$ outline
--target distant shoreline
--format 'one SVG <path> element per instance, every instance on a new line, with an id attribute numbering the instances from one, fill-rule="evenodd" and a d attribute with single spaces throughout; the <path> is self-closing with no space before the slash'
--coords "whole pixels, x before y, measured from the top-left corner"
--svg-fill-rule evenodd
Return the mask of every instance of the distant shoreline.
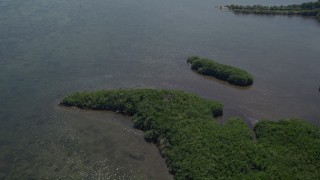
<path id="1" fill-rule="evenodd" d="M 299 4 L 290 5 L 286 6 L 268 6 L 254 5 L 250 6 L 236 5 L 230 5 L 224 6 L 229 9 L 235 13 L 246 14 L 255 14 L 276 15 L 297 15 L 313 17 L 319 22 L 320 22 L 320 1 L 316 2 L 311 2 Z"/>

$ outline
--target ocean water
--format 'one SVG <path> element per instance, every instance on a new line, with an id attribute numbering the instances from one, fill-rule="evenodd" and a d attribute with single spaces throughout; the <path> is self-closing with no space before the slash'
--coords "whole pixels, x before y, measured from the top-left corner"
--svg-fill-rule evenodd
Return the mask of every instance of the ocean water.
<path id="1" fill-rule="evenodd" d="M 230 4 L 245 4 L 282 5 L 306 2 L 301 0 L 270 1 L 264 0 L 255 1 L 163 0 L 0 0 L 0 179 L 172 179 L 165 164 L 165 160 L 161 157 L 156 146 L 144 141 L 142 132 L 132 128 L 131 118 L 111 112 L 99 112 L 60 107 L 58 103 L 65 96 L 77 91 L 128 88 L 154 88 L 177 89 L 195 93 L 206 98 L 221 101 L 225 106 L 224 116 L 218 120 L 225 123 L 229 117 L 238 116 L 243 118 L 251 128 L 260 119 L 278 120 L 285 118 L 302 118 L 320 126 L 320 69 L 320 23 L 311 18 L 292 16 L 237 15 L 215 7 Z M 239 88 L 218 80 L 200 75 L 191 70 L 185 59 L 191 55 L 197 55 L 242 68 L 253 74 L 255 78 L 254 85 L 248 88 Z"/>

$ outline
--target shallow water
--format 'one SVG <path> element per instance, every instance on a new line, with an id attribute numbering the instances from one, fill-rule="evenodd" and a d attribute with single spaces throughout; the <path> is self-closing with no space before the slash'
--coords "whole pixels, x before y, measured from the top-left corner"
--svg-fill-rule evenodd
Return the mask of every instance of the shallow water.
<path id="1" fill-rule="evenodd" d="M 209 99 L 216 99 L 225 104 L 225 114 L 221 121 L 225 122 L 229 117 L 236 116 L 243 117 L 250 127 L 260 119 L 277 120 L 283 118 L 303 118 L 315 124 L 320 125 L 320 94 L 318 90 L 320 83 L 319 59 L 320 51 L 320 23 L 310 18 L 299 17 L 238 15 L 214 7 L 229 4 L 287 4 L 304 2 L 295 0 L 281 1 L 234 1 L 148 0 L 17 0 L 0 0 L 0 179 L 42 179 L 46 178 L 79 179 L 171 179 L 165 164 L 154 145 L 146 143 L 143 139 L 143 133 L 131 128 L 130 118 L 108 112 L 95 112 L 59 107 L 57 104 L 62 97 L 75 91 L 124 88 L 155 88 L 178 89 L 196 93 Z M 189 55 L 197 55 L 218 60 L 219 62 L 240 67 L 252 73 L 256 79 L 251 88 L 238 88 L 217 80 L 199 75 L 193 72 L 185 61 Z"/>

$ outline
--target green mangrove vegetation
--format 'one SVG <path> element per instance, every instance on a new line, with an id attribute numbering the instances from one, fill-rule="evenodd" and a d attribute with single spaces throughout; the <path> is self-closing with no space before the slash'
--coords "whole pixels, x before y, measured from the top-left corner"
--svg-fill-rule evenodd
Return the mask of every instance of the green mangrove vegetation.
<path id="1" fill-rule="evenodd" d="M 256 124 L 252 131 L 242 119 L 236 118 L 230 120 L 225 124 L 220 124 L 213 118 L 222 115 L 223 105 L 219 102 L 207 100 L 196 95 L 180 91 L 170 90 L 135 89 L 129 90 L 105 90 L 93 92 L 79 92 L 68 96 L 63 99 L 61 104 L 67 106 L 75 106 L 81 108 L 100 110 L 110 110 L 127 114 L 132 117 L 135 127 L 145 131 L 145 139 L 156 143 L 159 149 L 175 179 L 320 179 L 320 128 L 301 120 L 282 120 L 278 122 L 262 121 Z"/>
<path id="2" fill-rule="evenodd" d="M 320 22 L 320 3 L 319 1 L 317 2 L 310 2 L 285 6 L 263 6 L 259 5 L 247 6 L 235 5 L 231 5 L 225 6 L 229 9 L 236 13 L 251 14 L 259 14 L 280 15 L 294 15 L 311 16 L 316 18 L 316 20 Z"/>
<path id="3" fill-rule="evenodd" d="M 246 71 L 235 67 L 218 63 L 212 60 L 199 58 L 198 56 L 192 56 L 187 59 L 187 62 L 191 64 L 191 68 L 201 74 L 215 77 L 215 78 L 229 82 L 231 84 L 241 86 L 248 86 L 253 84 L 253 76 Z"/>

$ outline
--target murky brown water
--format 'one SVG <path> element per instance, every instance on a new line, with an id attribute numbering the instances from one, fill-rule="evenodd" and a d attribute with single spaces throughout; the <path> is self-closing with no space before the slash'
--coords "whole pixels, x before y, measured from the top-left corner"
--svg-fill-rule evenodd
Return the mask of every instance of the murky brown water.
<path id="1" fill-rule="evenodd" d="M 260 119 L 302 118 L 319 125 L 320 121 L 320 94 L 318 90 L 320 83 L 319 59 L 320 51 L 320 23 L 312 19 L 299 17 L 239 15 L 219 10 L 215 6 L 235 3 L 240 4 L 287 4 L 304 2 L 295 0 L 285 1 L 237 1 L 147 0 L 4 0 L 0 0 L 0 179 L 56 178 L 69 179 L 171 179 L 167 169 L 155 146 L 144 142 L 142 132 L 132 129 L 130 118 L 107 112 L 82 111 L 71 108 L 61 108 L 56 105 L 62 97 L 75 91 L 123 88 L 156 88 L 179 89 L 193 92 L 210 99 L 217 99 L 225 104 L 225 114 L 221 122 L 232 116 L 242 116 L 250 126 Z M 185 60 L 189 55 L 198 55 L 246 69 L 254 75 L 255 81 L 252 87 L 245 89 L 238 88 L 213 79 L 201 76 L 191 71 Z"/>

